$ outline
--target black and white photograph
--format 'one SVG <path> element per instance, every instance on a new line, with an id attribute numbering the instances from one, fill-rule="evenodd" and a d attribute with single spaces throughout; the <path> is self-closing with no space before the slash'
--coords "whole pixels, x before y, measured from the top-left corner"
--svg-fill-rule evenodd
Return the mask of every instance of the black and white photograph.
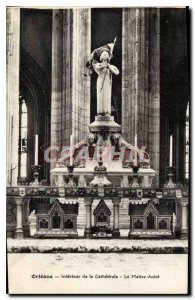
<path id="1" fill-rule="evenodd" d="M 190 24 L 190 11 L 188 7 L 45 7 L 6 6 L 6 195 L 7 275 L 7 293 L 11 295 L 23 294 L 92 295 L 189 295 L 189 268 L 190 210 L 189 193 L 190 171 Z"/>

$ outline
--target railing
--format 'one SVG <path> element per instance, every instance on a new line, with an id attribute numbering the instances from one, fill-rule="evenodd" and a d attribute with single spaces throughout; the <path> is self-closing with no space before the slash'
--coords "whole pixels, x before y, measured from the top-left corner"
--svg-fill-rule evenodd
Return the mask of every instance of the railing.
<path id="1" fill-rule="evenodd" d="M 7 187 L 7 197 L 19 196 L 28 198 L 29 197 L 39 198 L 42 197 L 47 197 L 51 198 L 58 197 L 56 198 L 63 197 L 72 198 L 87 197 L 100 198 L 98 197 L 111 198 L 115 197 L 126 198 L 159 198 L 157 199 L 164 198 L 168 199 L 179 198 L 188 198 L 189 193 L 188 189 L 179 187 L 171 188 L 135 188 L 113 187 L 73 187 L 39 186 L 35 187 L 29 186 L 18 186 L 14 187 Z"/>

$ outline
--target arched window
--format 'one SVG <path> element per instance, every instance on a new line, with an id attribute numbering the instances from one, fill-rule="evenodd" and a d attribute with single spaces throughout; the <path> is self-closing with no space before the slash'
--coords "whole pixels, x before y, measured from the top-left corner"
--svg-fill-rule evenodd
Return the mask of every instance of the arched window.
<path id="1" fill-rule="evenodd" d="M 147 229 L 155 229 L 154 217 L 152 213 L 149 213 L 148 217 L 147 218 Z"/>
<path id="2" fill-rule="evenodd" d="M 159 229 L 167 229 L 167 221 L 163 220 L 162 219 L 159 223 Z"/>
<path id="3" fill-rule="evenodd" d="M 185 179 L 188 180 L 189 180 L 189 104 L 188 102 L 186 113 L 186 119 L 185 136 Z"/>
<path id="4" fill-rule="evenodd" d="M 24 96 L 20 96 L 19 107 L 19 151 L 19 176 L 20 180 L 22 179 L 26 179 L 27 175 L 27 148 L 28 124 L 28 118 L 27 105 L 26 100 L 22 97 Z"/>
<path id="5" fill-rule="evenodd" d="M 137 219 L 135 223 L 134 224 L 134 228 L 137 229 L 143 229 L 143 221 L 142 221 L 138 219 L 138 221 Z"/>
<path id="6" fill-rule="evenodd" d="M 48 221 L 45 219 L 41 219 L 40 222 L 40 229 L 47 229 L 48 227 Z"/>
<path id="7" fill-rule="evenodd" d="M 56 211 L 53 216 L 52 219 L 52 228 L 55 229 L 59 229 L 60 227 L 61 222 L 61 218 L 58 212 Z"/>

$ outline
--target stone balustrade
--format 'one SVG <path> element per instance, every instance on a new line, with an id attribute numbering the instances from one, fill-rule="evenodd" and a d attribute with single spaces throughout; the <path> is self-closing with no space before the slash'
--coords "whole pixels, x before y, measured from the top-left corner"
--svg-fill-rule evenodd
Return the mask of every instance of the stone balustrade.
<path id="1" fill-rule="evenodd" d="M 184 188 L 177 187 L 173 188 L 145 188 L 139 187 L 141 188 L 111 187 L 100 187 L 102 188 L 94 187 L 66 187 L 44 186 L 33 187 L 31 186 L 19 186 L 15 187 L 7 187 L 7 196 L 10 197 L 17 196 L 30 198 L 35 197 L 41 198 L 42 197 L 70 197 L 74 198 L 83 197 L 104 197 L 108 198 L 112 197 L 139 198 L 155 198 L 162 199 L 160 198 L 172 199 L 188 198 L 188 189 Z"/>
<path id="2" fill-rule="evenodd" d="M 24 238 L 24 234 L 23 219 L 27 212 L 25 212 L 24 207 L 27 202 L 33 199 L 55 199 L 74 199 L 80 204 L 80 199 L 84 199 L 85 207 L 86 213 L 85 211 L 86 224 L 84 234 L 87 239 L 92 237 L 91 227 L 92 225 L 92 203 L 103 198 L 105 201 L 112 202 L 113 220 L 113 238 L 120 238 L 119 216 L 120 206 L 125 204 L 124 199 L 127 199 L 127 202 L 133 201 L 137 204 L 142 204 L 143 202 L 154 201 L 159 201 L 165 199 L 168 203 L 174 200 L 177 207 L 176 226 L 176 235 L 180 238 L 185 240 L 188 236 L 188 189 L 179 187 L 173 188 L 146 188 L 106 187 L 73 187 L 31 186 L 17 186 L 15 187 L 7 187 L 7 199 L 16 204 L 16 217 L 15 238 Z M 31 229 L 35 230 L 35 218 L 30 220 Z M 126 213 L 128 217 L 128 208 L 126 208 Z"/>

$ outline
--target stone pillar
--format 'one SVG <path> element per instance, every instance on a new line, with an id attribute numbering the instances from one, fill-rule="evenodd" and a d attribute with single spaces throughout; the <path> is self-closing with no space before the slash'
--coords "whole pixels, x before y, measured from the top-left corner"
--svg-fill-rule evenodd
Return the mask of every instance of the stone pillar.
<path id="1" fill-rule="evenodd" d="M 188 199 L 177 199 L 177 201 L 179 204 L 181 208 L 181 219 L 180 226 L 178 230 L 178 235 L 180 239 L 188 239 Z"/>
<path id="2" fill-rule="evenodd" d="M 51 145 L 62 147 L 65 146 L 69 146 L 70 140 L 70 135 L 74 134 L 74 144 L 83 139 L 88 131 L 88 125 L 90 122 L 90 78 L 86 64 L 90 56 L 91 50 L 91 9 L 87 8 L 83 9 L 53 9 L 52 48 L 52 88 L 51 111 Z M 52 159 L 56 158 L 56 151 L 53 151 Z M 51 168 L 55 167 L 55 162 L 52 162 Z"/>
<path id="3" fill-rule="evenodd" d="M 24 236 L 23 231 L 22 221 L 23 223 L 22 213 L 23 199 L 22 197 L 18 197 L 16 198 L 15 199 L 17 206 L 17 221 L 15 233 L 15 238 L 19 239 L 23 239 Z"/>
<path id="4" fill-rule="evenodd" d="M 72 67 L 73 65 L 72 74 L 72 107 L 73 133 L 76 143 L 80 141 L 85 137 L 88 132 L 88 126 L 90 123 L 90 77 L 88 71 L 86 67 L 86 63 L 90 57 L 91 51 L 91 8 L 79 8 L 77 9 L 73 9 L 73 60 Z"/>
<path id="5" fill-rule="evenodd" d="M 148 150 L 150 155 L 151 163 L 151 167 L 153 167 L 157 173 L 156 183 L 159 184 L 159 175 L 160 153 L 160 12 L 159 8 L 150 8 L 149 11 L 149 47 L 148 51 L 149 55 L 149 83 L 150 81 L 149 88 L 149 135 Z"/>
<path id="6" fill-rule="evenodd" d="M 118 197 L 117 199 L 114 199 L 112 200 L 113 204 L 114 219 L 113 221 L 114 223 L 112 236 L 115 238 L 119 238 L 120 237 L 119 224 L 119 205 L 121 201 Z"/>
<path id="7" fill-rule="evenodd" d="M 7 96 L 7 109 L 6 107 L 7 115 L 6 117 L 7 121 L 7 147 L 6 147 L 8 155 L 6 156 L 7 170 L 7 185 L 17 186 L 18 168 L 18 152 L 19 130 L 19 68 L 20 46 L 20 8 L 14 7 L 7 7 L 7 58 Z"/>
<path id="8" fill-rule="evenodd" d="M 151 155 L 151 164 L 158 173 L 159 167 L 159 139 L 160 135 L 159 131 L 160 127 L 160 80 L 159 76 L 160 72 L 159 66 L 160 50 L 159 27 L 160 22 L 159 9 L 147 8 L 124 8 L 123 11 L 122 38 L 122 67 L 122 133 L 125 139 L 132 144 L 134 144 L 134 137 L 136 132 L 138 136 L 138 147 L 146 146 L 146 151 Z"/>
<path id="9" fill-rule="evenodd" d="M 36 234 L 37 228 L 37 219 L 35 213 L 35 211 L 33 211 L 29 216 L 29 220 L 30 232 L 30 236 L 32 236 L 32 237 Z"/>
<path id="10" fill-rule="evenodd" d="M 77 217 L 77 228 L 78 236 L 80 237 L 84 237 L 85 228 L 86 224 L 86 207 L 84 198 L 78 198 L 79 208 L 79 209 Z"/>
<path id="11" fill-rule="evenodd" d="M 146 42 L 148 38 L 148 34 L 146 26 L 148 23 L 145 16 L 146 12 L 144 8 L 123 8 L 122 27 L 122 60 L 123 58 L 122 67 L 122 129 L 123 135 L 127 141 L 133 144 L 135 133 L 138 133 L 138 144 L 143 141 L 140 140 L 142 135 L 141 131 L 137 132 L 144 117 L 140 118 L 144 110 L 144 104 L 148 106 L 148 97 L 147 92 L 148 88 L 147 77 L 147 71 L 148 54 Z"/>
<path id="12" fill-rule="evenodd" d="M 72 118 L 71 114 L 72 110 L 72 95 L 71 91 L 72 79 L 72 9 L 53 9 L 52 36 L 52 83 L 51 106 L 51 145 L 60 147 L 65 146 L 69 146 L 70 135 L 72 132 Z M 56 157 L 56 153 L 54 150 L 52 157 L 53 159 Z M 55 167 L 55 162 L 51 164 L 51 168 Z"/>
<path id="13" fill-rule="evenodd" d="M 91 207 L 93 200 L 92 198 L 87 198 L 85 199 L 86 213 L 86 223 L 85 232 L 84 234 L 86 238 L 92 238 L 91 223 Z"/>

